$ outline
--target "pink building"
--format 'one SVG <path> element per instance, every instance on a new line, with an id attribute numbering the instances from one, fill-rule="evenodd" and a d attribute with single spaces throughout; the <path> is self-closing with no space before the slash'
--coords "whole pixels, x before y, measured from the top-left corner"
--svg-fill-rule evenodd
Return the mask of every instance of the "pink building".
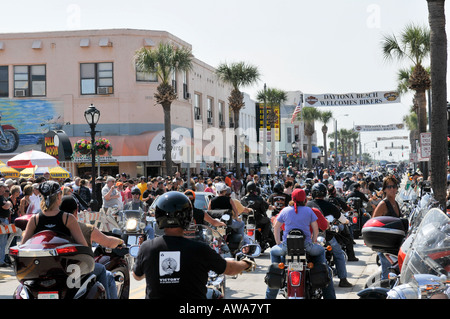
<path id="1" fill-rule="evenodd" d="M 159 147 L 164 127 L 163 111 L 161 106 L 155 104 L 154 94 L 158 85 L 155 75 L 139 72 L 136 68 L 134 58 L 135 52 L 142 47 L 156 47 L 161 42 L 168 42 L 192 49 L 190 44 L 165 31 L 114 29 L 106 30 L 23 33 L 0 34 L 0 111 L 3 115 L 2 124 L 8 123 L 17 128 L 21 142 L 16 152 L 32 149 L 42 149 L 42 137 L 48 130 L 61 129 L 65 131 L 73 144 L 80 138 L 90 139 L 89 128 L 84 117 L 84 111 L 92 104 L 102 112 L 97 127 L 98 135 L 111 141 L 113 148 L 112 156 L 101 164 L 101 174 L 115 174 L 125 172 L 133 176 L 141 175 L 152 176 L 162 174 L 164 162 L 162 158 L 163 150 Z M 192 152 L 197 161 L 204 159 L 202 152 L 205 142 L 202 134 L 208 128 L 215 127 L 223 131 L 229 126 L 228 96 L 232 88 L 218 81 L 214 73 L 215 69 L 194 57 L 192 72 L 173 74 L 173 82 L 179 98 L 172 104 L 172 130 L 180 129 L 188 132 L 193 139 L 185 141 L 200 141 L 200 146 Z M 90 162 L 76 157 L 73 161 L 62 164 L 75 175 L 91 174 Z M 223 161 L 226 154 L 219 156 L 209 156 L 208 161 Z M 15 154 L 1 154 L 0 159 L 6 161 Z M 198 163 L 193 167 L 200 168 Z"/>

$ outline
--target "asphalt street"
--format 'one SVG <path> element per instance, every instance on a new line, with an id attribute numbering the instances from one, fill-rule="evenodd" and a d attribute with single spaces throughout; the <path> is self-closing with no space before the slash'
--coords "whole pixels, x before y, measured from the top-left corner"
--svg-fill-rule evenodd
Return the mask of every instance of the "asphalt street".
<path id="1" fill-rule="evenodd" d="M 371 249 L 364 245 L 362 238 L 355 240 L 356 244 L 354 248 L 356 256 L 360 260 L 357 262 L 347 262 L 348 281 L 354 285 L 350 288 L 342 288 L 338 287 L 339 279 L 334 276 L 334 283 L 337 299 L 358 299 L 357 293 L 363 289 L 367 278 L 377 270 L 376 259 L 376 255 Z M 270 254 L 268 249 L 266 252 L 256 259 L 257 264 L 257 268 L 254 272 L 241 274 L 235 279 L 228 277 L 226 279 L 226 299 L 264 299 L 265 295 L 266 286 L 264 282 L 264 277 L 270 263 Z M 0 268 L 0 299 L 12 299 L 12 294 L 18 283 L 16 279 L 12 268 Z M 130 295 L 130 299 L 143 299 L 145 295 L 145 281 L 137 282 L 132 278 Z M 284 297 L 278 294 L 278 298 L 282 299 Z"/>

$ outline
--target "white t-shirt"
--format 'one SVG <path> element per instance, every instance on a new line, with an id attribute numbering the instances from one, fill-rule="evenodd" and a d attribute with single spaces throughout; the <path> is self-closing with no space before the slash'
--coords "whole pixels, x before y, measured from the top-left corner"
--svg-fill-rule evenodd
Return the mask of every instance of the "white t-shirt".
<path id="1" fill-rule="evenodd" d="M 342 192 L 344 188 L 344 182 L 341 180 L 336 180 L 338 181 L 334 181 L 334 185 L 337 190 L 338 188 L 341 189 Z"/>

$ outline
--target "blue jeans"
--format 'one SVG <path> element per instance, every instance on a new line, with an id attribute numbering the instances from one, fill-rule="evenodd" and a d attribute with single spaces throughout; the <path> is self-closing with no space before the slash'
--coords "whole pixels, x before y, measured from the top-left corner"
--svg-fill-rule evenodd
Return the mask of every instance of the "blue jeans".
<path id="1" fill-rule="evenodd" d="M 6 263 L 5 262 L 5 251 L 8 238 L 10 234 L 1 234 L 0 237 L 0 264 Z M 8 218 L 0 218 L 0 224 L 7 225 L 9 224 L 9 222 Z"/>
<path id="2" fill-rule="evenodd" d="M 97 279 L 104 287 L 106 291 L 107 298 L 110 299 L 118 299 L 117 292 L 117 290 L 114 278 L 111 272 L 106 270 L 105 266 L 104 265 L 99 263 L 95 263 L 94 274 L 96 275 Z"/>
<path id="3" fill-rule="evenodd" d="M 388 279 L 389 271 L 389 267 L 391 267 L 392 266 L 388 259 L 387 259 L 383 253 L 379 252 L 377 254 L 379 258 L 381 265 L 381 280 L 383 280 Z"/>
<path id="4" fill-rule="evenodd" d="M 305 242 L 305 249 L 307 253 L 309 253 L 314 263 L 320 263 L 327 264 L 326 262 L 325 251 L 323 247 L 317 244 L 313 244 L 312 242 Z M 272 247 L 270 251 L 271 259 L 271 263 L 279 263 L 283 260 L 286 254 L 287 250 L 287 246 L 286 242 L 282 242 L 280 245 L 276 245 Z M 334 287 L 332 279 L 332 271 L 329 269 L 330 283 L 327 287 L 323 289 L 323 295 L 324 299 L 336 299 Z M 278 289 L 273 289 L 267 288 L 266 293 L 266 299 L 275 299 L 278 293 Z"/>
<path id="5" fill-rule="evenodd" d="M 340 245 L 334 237 L 329 242 L 332 248 L 332 252 L 335 261 L 338 278 L 341 279 L 347 278 L 347 273 L 346 266 L 345 255 Z"/>

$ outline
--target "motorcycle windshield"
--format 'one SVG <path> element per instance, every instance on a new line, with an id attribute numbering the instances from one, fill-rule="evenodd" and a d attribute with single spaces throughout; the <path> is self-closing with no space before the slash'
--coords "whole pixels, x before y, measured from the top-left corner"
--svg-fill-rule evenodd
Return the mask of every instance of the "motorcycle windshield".
<path id="1" fill-rule="evenodd" d="M 196 241 L 203 242 L 209 246 L 224 258 L 232 257 L 229 249 L 225 241 L 218 231 L 209 227 L 205 225 L 193 225 L 188 229 L 184 231 L 184 237 Z"/>
<path id="2" fill-rule="evenodd" d="M 124 215 L 126 219 L 132 219 L 130 218 L 138 219 L 138 221 L 141 217 L 141 211 L 133 210 L 125 210 L 127 211 L 123 211 L 123 215 Z"/>
<path id="3" fill-rule="evenodd" d="M 408 252 L 403 265 L 400 279 L 401 283 L 407 283 L 412 281 L 415 274 L 429 274 L 439 276 L 443 274 L 449 277 L 450 265 L 450 217 L 437 208 L 433 208 L 425 215 L 418 229 L 411 248 Z"/>

